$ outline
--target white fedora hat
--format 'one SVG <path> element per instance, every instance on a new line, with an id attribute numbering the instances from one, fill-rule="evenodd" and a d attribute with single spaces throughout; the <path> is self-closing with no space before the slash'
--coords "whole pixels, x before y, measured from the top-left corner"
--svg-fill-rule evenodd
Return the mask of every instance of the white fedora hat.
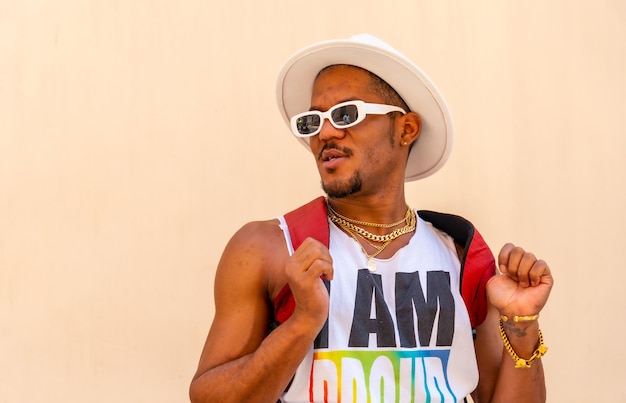
<path id="1" fill-rule="evenodd" d="M 414 181 L 431 175 L 440 169 L 448 159 L 453 143 L 453 125 L 448 106 L 439 91 L 429 77 L 415 64 L 383 41 L 369 34 L 361 34 L 342 40 L 332 40 L 319 42 L 302 49 L 289 58 L 280 71 L 277 82 L 277 101 L 284 120 L 290 127 L 290 118 L 299 113 L 309 110 L 314 80 L 318 73 L 327 66 L 338 64 L 353 65 L 367 70 L 375 74 L 391 85 L 407 104 L 411 110 L 419 114 L 422 120 L 421 135 L 410 151 L 405 172 L 405 181 Z M 298 138 L 308 149 L 309 145 L 307 138 Z"/>

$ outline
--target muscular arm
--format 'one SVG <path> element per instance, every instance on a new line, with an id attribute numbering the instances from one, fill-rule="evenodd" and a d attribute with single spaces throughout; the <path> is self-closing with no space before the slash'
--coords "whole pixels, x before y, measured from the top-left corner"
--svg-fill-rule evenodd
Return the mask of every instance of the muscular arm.
<path id="1" fill-rule="evenodd" d="M 490 402 L 544 402 L 546 398 L 545 378 L 541 359 L 535 360 L 530 368 L 515 368 L 515 362 L 504 347 L 499 330 L 500 315 L 533 315 L 540 312 L 547 301 L 553 282 L 551 274 L 547 265 L 522 249 L 507 243 L 498 257 L 501 273 L 488 282 L 487 292 L 491 303 L 486 320 L 477 329 L 475 345 L 480 377 L 478 388 L 472 396 L 477 403 Z M 504 328 L 511 346 L 518 356 L 526 359 L 530 358 L 538 346 L 539 336 L 539 324 L 537 320 L 525 322 L 505 322 Z"/>
<path id="2" fill-rule="evenodd" d="M 202 353 L 197 372 L 190 385 L 190 397 L 192 402 L 263 402 L 276 401 L 289 382 L 322 326 L 327 314 L 327 294 L 319 277 L 327 272 L 324 250 L 312 242 L 303 245 L 293 257 L 288 257 L 282 232 L 272 221 L 247 224 L 232 238 L 226 248 L 218 266 L 215 281 L 215 316 Z M 290 283 L 297 302 L 301 302 L 291 317 L 269 335 L 268 330 L 272 315 L 270 296 L 270 288 L 280 281 Z M 317 311 L 307 310 L 307 307 L 316 307 Z M 322 304 L 314 301 L 321 296 Z"/>

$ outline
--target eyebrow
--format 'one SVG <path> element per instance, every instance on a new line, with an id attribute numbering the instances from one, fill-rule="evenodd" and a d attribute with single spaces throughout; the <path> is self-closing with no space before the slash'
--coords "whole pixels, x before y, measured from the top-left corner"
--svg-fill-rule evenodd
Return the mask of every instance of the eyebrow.
<path id="1" fill-rule="evenodd" d="M 329 110 L 333 107 L 337 105 L 345 102 L 352 101 L 361 100 L 360 98 L 354 97 L 348 97 L 350 98 L 346 98 L 337 102 L 329 108 L 326 110 Z M 321 111 L 321 108 L 319 108 L 315 106 L 311 106 L 309 110 L 310 111 Z"/>

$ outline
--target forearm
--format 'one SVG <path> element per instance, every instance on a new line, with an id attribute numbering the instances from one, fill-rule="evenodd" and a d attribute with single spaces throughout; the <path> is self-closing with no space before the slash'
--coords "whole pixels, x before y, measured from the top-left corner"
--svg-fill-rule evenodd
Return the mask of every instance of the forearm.
<path id="1" fill-rule="evenodd" d="M 276 401 L 287 386 L 299 365 L 311 347 L 316 333 L 304 330 L 296 321 L 288 320 L 272 332 L 259 346 L 253 353 L 244 356 L 198 373 L 191 383 L 190 390 L 190 398 L 193 403 L 220 402 L 267 402 Z"/>
<path id="2" fill-rule="evenodd" d="M 493 396 L 492 402 L 546 402 L 546 391 L 543 367 L 540 358 L 533 361 L 530 368 L 516 368 L 515 361 L 503 345 L 502 352 L 502 359 Z M 502 324 L 511 347 L 517 356 L 526 360 L 532 356 L 539 346 L 539 325 L 537 321 L 516 323 L 509 321 Z"/>

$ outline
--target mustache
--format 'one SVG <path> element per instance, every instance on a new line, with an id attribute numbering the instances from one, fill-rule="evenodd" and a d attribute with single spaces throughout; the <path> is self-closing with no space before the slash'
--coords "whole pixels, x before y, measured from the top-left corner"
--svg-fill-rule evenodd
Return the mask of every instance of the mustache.
<path id="1" fill-rule="evenodd" d="M 318 154 L 317 158 L 318 158 L 319 161 L 321 159 L 324 152 L 330 150 L 335 150 L 339 151 L 349 157 L 352 156 L 353 153 L 351 149 L 346 147 L 340 146 L 337 144 L 332 142 L 324 145 Z"/>

